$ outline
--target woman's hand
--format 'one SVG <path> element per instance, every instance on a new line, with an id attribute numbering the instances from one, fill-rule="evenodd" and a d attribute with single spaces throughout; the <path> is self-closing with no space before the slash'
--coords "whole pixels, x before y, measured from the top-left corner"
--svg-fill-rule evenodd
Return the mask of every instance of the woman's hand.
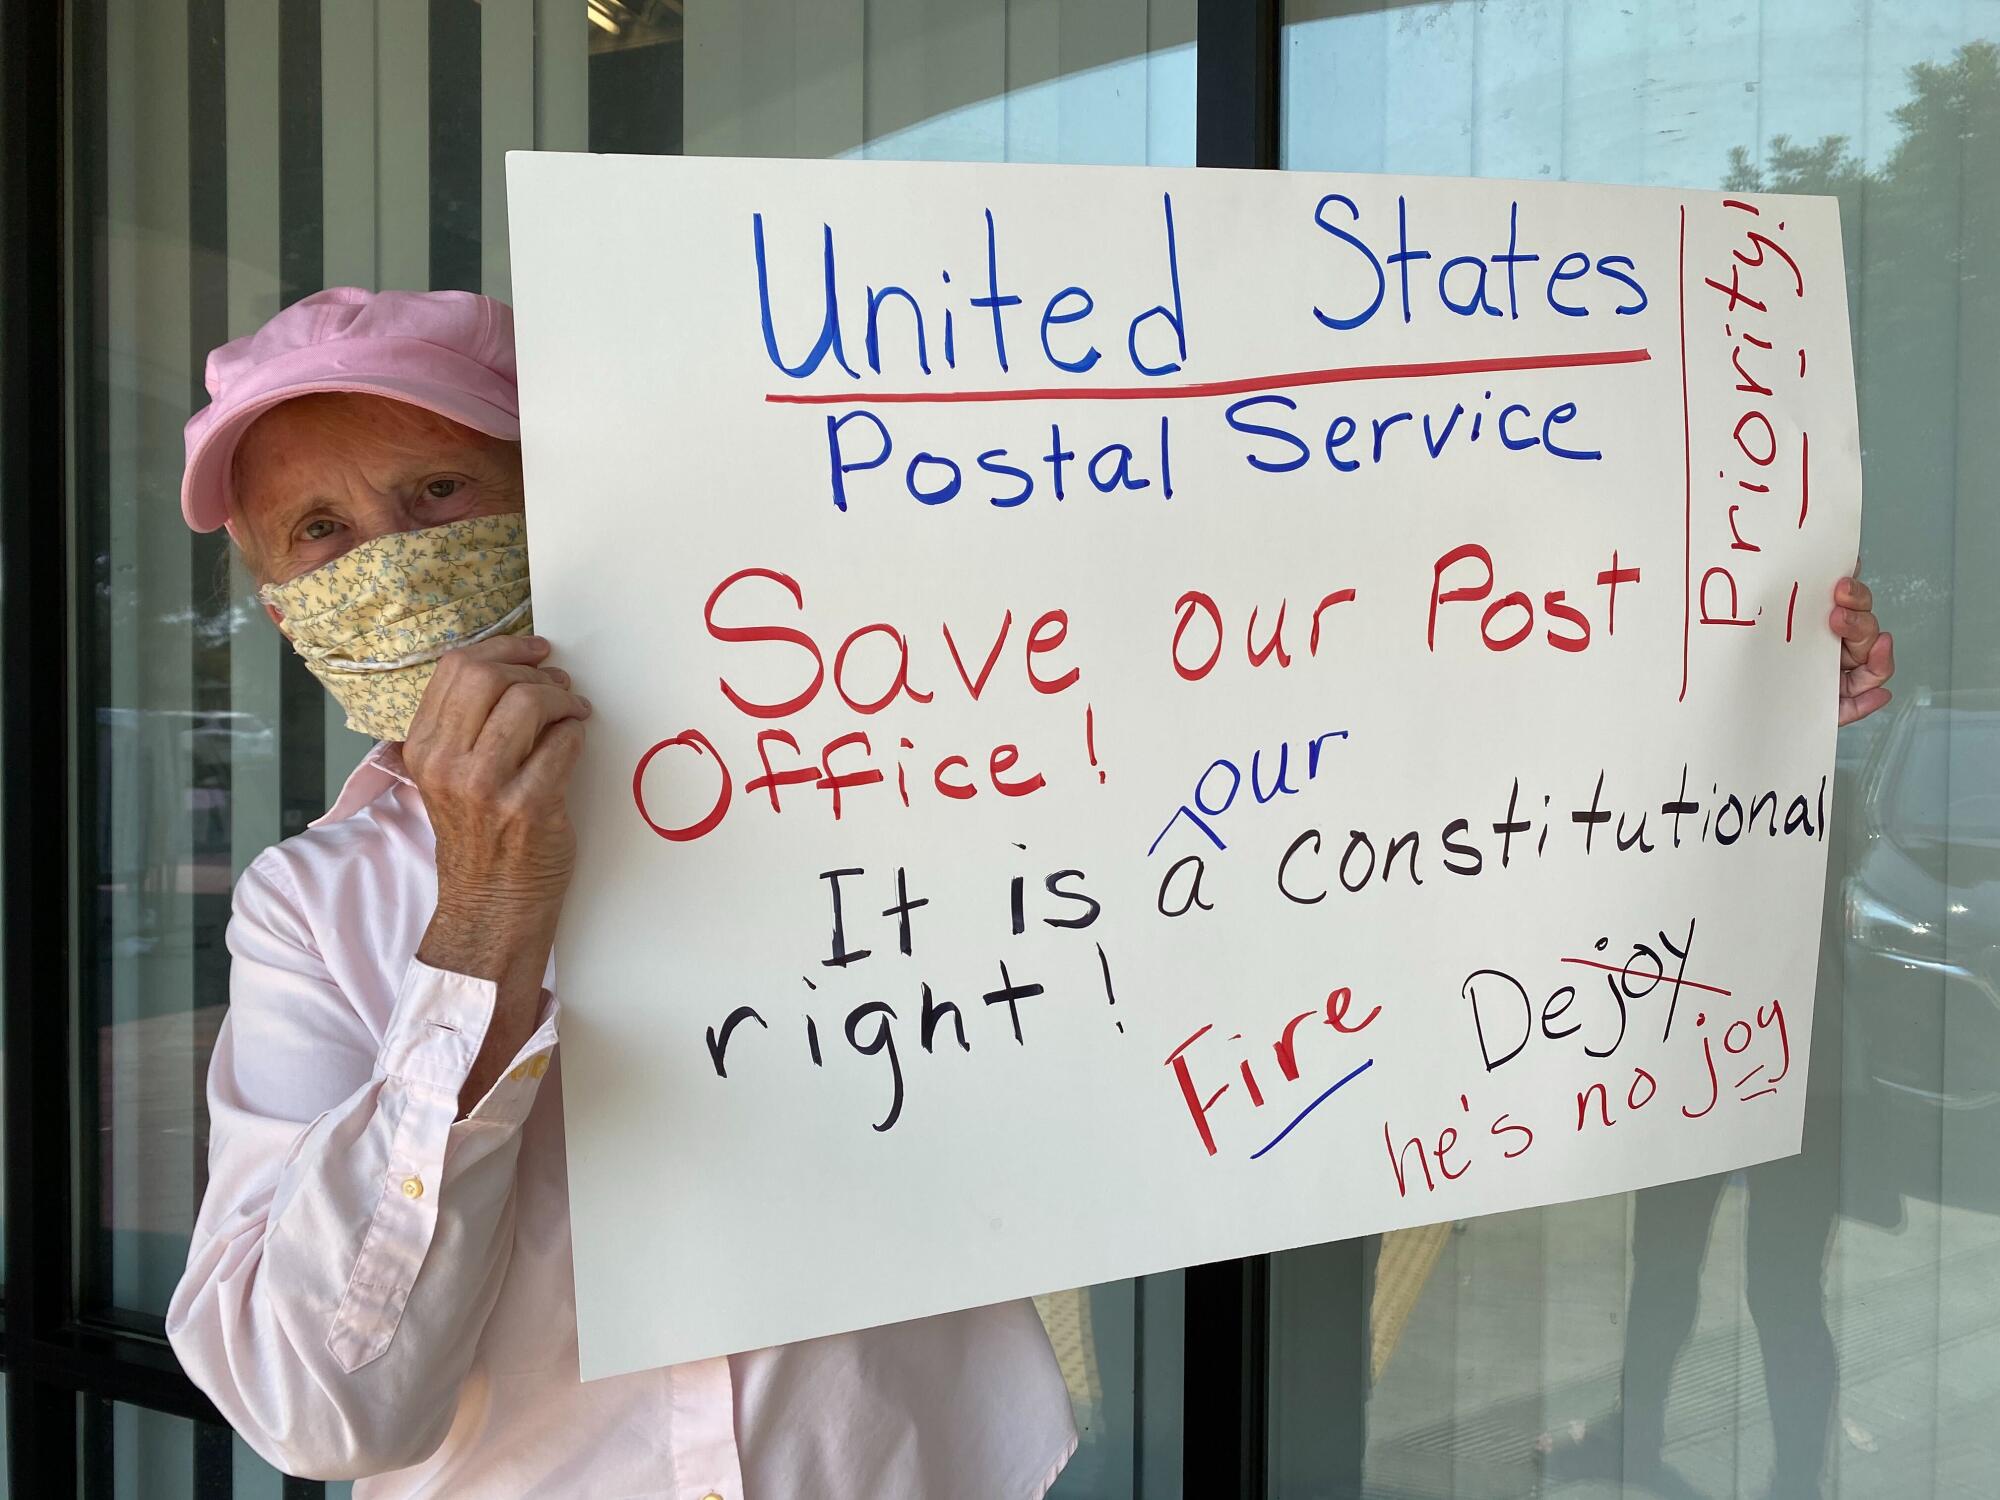
<path id="1" fill-rule="evenodd" d="M 1892 696 L 1885 685 L 1894 673 L 1893 638 L 1881 630 L 1872 608 L 1872 592 L 1858 577 L 1848 577 L 1836 585 L 1829 625 L 1841 641 L 1841 666 L 1839 684 L 1839 725 L 1854 723 L 1886 705 Z"/>
<path id="2" fill-rule="evenodd" d="M 462 1111 L 475 1104 L 531 1034 L 538 1018 L 541 983 L 574 864 L 575 838 L 566 803 L 569 779 L 581 752 L 589 702 L 571 690 L 569 674 L 543 666 L 551 646 L 538 636 L 509 636 L 486 640 L 441 657 L 402 748 L 403 761 L 422 796 L 436 837 L 437 904 L 417 956 L 432 967 L 496 982 L 498 998 L 486 1041 L 461 1094 Z"/>

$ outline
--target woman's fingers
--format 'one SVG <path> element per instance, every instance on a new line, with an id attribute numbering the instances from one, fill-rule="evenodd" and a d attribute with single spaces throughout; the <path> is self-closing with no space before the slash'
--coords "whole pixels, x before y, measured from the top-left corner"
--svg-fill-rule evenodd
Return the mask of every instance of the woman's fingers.
<path id="1" fill-rule="evenodd" d="M 1891 693 L 1886 688 L 1876 688 L 1852 697 L 1842 695 L 1839 707 L 1839 725 L 1844 726 L 1859 721 L 1891 702 Z"/>
<path id="2" fill-rule="evenodd" d="M 1852 666 L 1845 665 L 1841 674 L 1839 722 L 1844 725 L 1858 721 L 1886 705 L 1892 699 L 1886 684 L 1895 672 L 1892 635 L 1878 632 L 1865 656 Z"/>
<path id="3" fill-rule="evenodd" d="M 566 688 L 568 676 L 539 666 L 551 648 L 541 637 L 497 637 L 446 653 L 439 660 L 413 722 L 409 739 L 427 741 L 433 748 L 453 752 L 468 751 L 477 740 L 494 706 L 514 683 L 553 683 Z"/>
<path id="4" fill-rule="evenodd" d="M 1866 660 L 1880 634 L 1880 627 L 1872 608 L 1872 593 L 1860 579 L 1851 577 L 1840 581 L 1834 592 L 1834 606 L 1829 617 L 1829 626 L 1842 641 L 1842 668 L 1853 668 Z"/>
<path id="5" fill-rule="evenodd" d="M 565 795 L 569 778 L 581 754 L 585 740 L 584 725 L 579 718 L 566 718 L 550 724 L 543 730 L 516 777 L 516 784 L 529 796 L 554 799 Z"/>
<path id="6" fill-rule="evenodd" d="M 1828 624 L 1841 642 L 1839 698 L 1839 723 L 1851 724 L 1882 708 L 1891 700 L 1886 684 L 1894 672 L 1893 639 L 1882 631 L 1874 611 L 1872 590 L 1856 575 L 1837 582 Z"/>
<path id="7" fill-rule="evenodd" d="M 1843 670 L 1843 688 L 1858 693 L 1884 686 L 1894 674 L 1894 645 L 1892 636 L 1886 633 L 1878 633 L 1867 655 L 1853 666 Z"/>
<path id="8" fill-rule="evenodd" d="M 1829 625 L 1842 640 L 1843 665 L 1851 667 L 1866 659 L 1880 633 L 1879 622 L 1873 613 L 1837 608 L 1830 615 Z"/>
<path id="9" fill-rule="evenodd" d="M 472 756 L 489 761 L 489 774 L 503 780 L 512 779 L 525 763 L 547 727 L 560 721 L 587 718 L 591 710 L 587 698 L 548 682 L 514 682 L 497 700 L 473 747 Z"/>

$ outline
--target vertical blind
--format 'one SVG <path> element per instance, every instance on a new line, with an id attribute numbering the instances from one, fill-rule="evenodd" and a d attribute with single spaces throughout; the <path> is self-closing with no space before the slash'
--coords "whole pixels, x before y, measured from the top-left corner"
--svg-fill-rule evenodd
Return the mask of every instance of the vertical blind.
<path id="1" fill-rule="evenodd" d="M 178 514 L 183 422 L 204 402 L 203 355 L 322 286 L 461 288 L 510 299 L 504 155 L 513 148 L 1190 163 L 1194 156 L 1195 0 L 277 0 L 79 0 L 71 6 L 71 508 L 78 539 L 76 804 L 81 878 L 82 1306 L 93 1316 L 156 1331 L 184 1262 L 206 1163 L 205 1069 L 226 1002 L 230 887 L 252 857 L 318 818 L 367 747 L 269 624 L 225 535 L 191 536 Z M 1181 1284 L 1169 1276 L 1044 1300 L 1086 1436 L 1064 1494 L 1178 1493 Z M 276 1481 L 210 1429 L 92 1397 L 85 1405 L 86 1469 L 124 1493 L 186 1493 L 182 1476 L 236 1467 L 237 1494 L 277 1494 Z M 606 243 L 573 270 L 647 297 L 672 281 L 642 243 Z"/>
<path id="2" fill-rule="evenodd" d="M 509 295 L 503 154 L 514 147 L 587 148 L 590 26 L 581 0 L 285 0 L 105 0 L 77 7 L 76 299 L 77 518 L 92 571 L 78 628 L 86 699 L 78 765 L 87 910 L 85 1078 L 95 1080 L 97 1224 L 85 1242 L 86 1303 L 158 1315 L 171 1294 L 202 1185 L 201 1079 L 226 988 L 225 926 L 233 877 L 256 852 L 317 818 L 367 747 L 271 628 L 224 534 L 190 535 L 177 509 L 184 420 L 204 400 L 202 357 L 211 346 L 253 330 L 283 305 L 325 285 L 452 287 Z M 649 47 L 652 73 L 679 72 L 678 38 Z"/>

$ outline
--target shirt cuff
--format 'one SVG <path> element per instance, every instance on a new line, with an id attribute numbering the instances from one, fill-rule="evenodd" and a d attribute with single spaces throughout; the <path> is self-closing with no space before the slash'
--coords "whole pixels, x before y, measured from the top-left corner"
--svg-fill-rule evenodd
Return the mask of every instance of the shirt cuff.
<path id="1" fill-rule="evenodd" d="M 406 971 L 377 1064 L 388 1077 L 457 1095 L 481 1049 L 498 999 L 496 983 L 436 968 L 413 957 Z"/>
<path id="2" fill-rule="evenodd" d="M 540 1083 L 550 1068 L 557 1040 L 560 1003 L 546 989 L 542 993 L 543 1010 L 537 1028 L 462 1122 L 483 1122 L 514 1125 L 525 1119 L 539 1092 Z"/>
<path id="3" fill-rule="evenodd" d="M 385 1076 L 442 1093 L 456 1101 L 483 1045 L 497 1001 L 496 983 L 437 968 L 413 958 L 407 970 L 377 1063 Z M 542 1010 L 536 1028 L 466 1119 L 518 1123 L 530 1109 L 556 1043 L 560 1004 L 546 988 L 541 993 Z"/>

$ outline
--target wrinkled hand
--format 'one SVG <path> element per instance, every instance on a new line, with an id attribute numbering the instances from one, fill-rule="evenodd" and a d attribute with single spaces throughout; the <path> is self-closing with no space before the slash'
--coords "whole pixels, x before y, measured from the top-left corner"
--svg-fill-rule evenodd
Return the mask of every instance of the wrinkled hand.
<path id="1" fill-rule="evenodd" d="M 435 968 L 496 983 L 496 1003 L 484 1042 L 461 1092 L 461 1109 L 469 1112 L 528 1039 L 537 1022 L 543 977 L 575 860 L 575 836 L 566 805 L 568 784 L 584 743 L 583 721 L 592 711 L 564 671 L 543 666 L 551 645 L 537 636 L 513 636 L 485 640 L 441 657 L 402 747 L 402 758 L 422 797 L 435 834 L 438 892 L 435 910 L 416 957 Z"/>
<path id="2" fill-rule="evenodd" d="M 1837 583 L 1829 625 L 1841 642 L 1841 666 L 1839 684 L 1839 725 L 1854 723 L 1886 705 L 1892 696 L 1885 685 L 1894 673 L 1893 638 L 1880 628 L 1873 610 L 1872 591 L 1856 576 Z"/>
<path id="3" fill-rule="evenodd" d="M 401 753 L 435 829 L 440 911 L 514 918 L 559 909 L 573 869 L 575 844 L 566 804 L 567 784 L 583 744 L 582 721 L 591 711 L 564 671 L 539 666 L 549 656 L 549 643 L 538 637 L 497 637 L 444 655 L 423 698 Z"/>

